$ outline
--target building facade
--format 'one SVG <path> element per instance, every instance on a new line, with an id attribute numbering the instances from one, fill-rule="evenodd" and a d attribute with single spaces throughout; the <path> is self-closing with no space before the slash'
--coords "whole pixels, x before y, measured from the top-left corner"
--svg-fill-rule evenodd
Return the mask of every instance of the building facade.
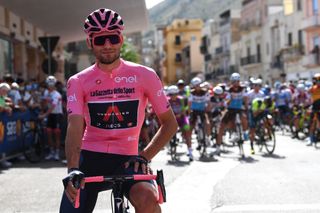
<path id="1" fill-rule="evenodd" d="M 177 79 L 183 79 L 187 81 L 194 76 L 198 74 L 203 74 L 202 68 L 203 66 L 203 59 L 200 53 L 200 49 L 201 39 L 202 36 L 201 32 L 203 25 L 202 20 L 198 19 L 178 19 L 173 21 L 171 25 L 167 26 L 164 30 L 164 38 L 165 42 L 164 46 L 165 56 L 165 60 L 163 64 L 163 79 L 165 83 L 170 84 L 176 83 Z"/>

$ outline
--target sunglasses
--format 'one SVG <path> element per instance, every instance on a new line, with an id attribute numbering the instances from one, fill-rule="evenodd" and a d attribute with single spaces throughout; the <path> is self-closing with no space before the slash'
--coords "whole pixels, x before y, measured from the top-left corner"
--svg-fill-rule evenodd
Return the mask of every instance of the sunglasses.
<path id="1" fill-rule="evenodd" d="M 121 41 L 121 40 L 120 36 L 115 34 L 110 34 L 112 35 L 104 35 L 93 37 L 93 44 L 96 46 L 101 46 L 105 45 L 106 41 L 107 39 L 111 45 L 116 45 L 120 43 Z"/>

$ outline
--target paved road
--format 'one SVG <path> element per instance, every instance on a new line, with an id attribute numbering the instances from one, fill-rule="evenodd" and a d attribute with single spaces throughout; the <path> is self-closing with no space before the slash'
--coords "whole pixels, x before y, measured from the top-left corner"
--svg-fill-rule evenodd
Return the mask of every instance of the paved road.
<path id="1" fill-rule="evenodd" d="M 181 156 L 179 161 L 175 163 L 169 161 L 169 157 L 164 149 L 153 161 L 152 165 L 153 169 L 164 169 L 165 175 L 168 202 L 162 205 L 163 213 L 180 212 L 201 213 L 232 212 L 320 212 L 320 151 L 312 147 L 306 147 L 305 142 L 291 139 L 287 136 L 277 135 L 277 145 L 275 154 L 271 156 L 257 152 L 255 156 L 249 155 L 249 146 L 244 146 L 247 156 L 244 160 L 239 159 L 237 147 L 227 147 L 225 153 L 214 159 L 199 159 L 195 151 L 196 159 L 190 165 L 184 152 L 185 146 L 179 148 Z M 5 170 L 0 170 L 0 212 L 58 212 L 58 208 L 62 190 L 61 178 L 65 176 L 66 170 L 62 163 L 54 162 L 46 162 L 34 165 L 24 162 L 16 162 L 12 168 Z M 102 192 L 98 200 L 95 212 L 112 212 L 104 209 L 110 209 L 110 192 Z"/>

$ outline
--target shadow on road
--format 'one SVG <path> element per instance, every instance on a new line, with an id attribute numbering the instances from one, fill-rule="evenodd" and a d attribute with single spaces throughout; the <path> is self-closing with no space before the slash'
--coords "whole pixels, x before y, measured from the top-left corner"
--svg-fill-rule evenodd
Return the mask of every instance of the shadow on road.
<path id="1" fill-rule="evenodd" d="M 238 160 L 242 163 L 254 163 L 258 162 L 258 160 L 253 158 L 250 156 L 246 156 L 244 157 L 238 157 Z"/>
<path id="2" fill-rule="evenodd" d="M 267 158 L 280 159 L 286 159 L 286 156 L 282 156 L 275 154 L 269 154 L 265 153 L 260 156 Z"/>
<path id="3" fill-rule="evenodd" d="M 174 161 L 170 160 L 168 160 L 167 165 L 171 165 L 179 167 L 181 167 L 185 166 L 190 165 L 190 162 L 188 161 L 182 161 L 178 159 Z"/>
<path id="4" fill-rule="evenodd" d="M 0 167 L 0 175 L 2 172 L 2 170 L 8 170 L 16 168 L 39 168 L 43 169 L 58 168 L 63 168 L 63 167 L 67 168 L 66 164 L 65 164 L 60 161 L 46 161 L 44 160 L 38 163 L 31 163 L 25 160 L 12 160 L 12 166 L 8 167 L 9 168 L 4 168 Z"/>

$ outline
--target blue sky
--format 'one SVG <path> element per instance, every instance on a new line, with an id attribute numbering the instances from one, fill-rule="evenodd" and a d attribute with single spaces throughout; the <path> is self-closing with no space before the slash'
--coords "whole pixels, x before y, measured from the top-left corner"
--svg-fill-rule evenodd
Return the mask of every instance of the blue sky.
<path id="1" fill-rule="evenodd" d="M 161 2 L 165 0 L 145 0 L 146 5 L 147 9 L 149 9 Z"/>

